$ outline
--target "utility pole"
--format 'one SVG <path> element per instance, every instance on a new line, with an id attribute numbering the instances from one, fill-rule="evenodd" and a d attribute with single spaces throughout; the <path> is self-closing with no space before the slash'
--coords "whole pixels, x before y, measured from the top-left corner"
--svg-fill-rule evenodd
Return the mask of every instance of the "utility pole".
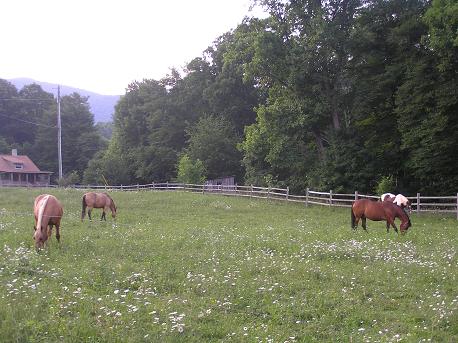
<path id="1" fill-rule="evenodd" d="M 58 154 L 59 174 L 59 180 L 61 180 L 63 175 L 62 174 L 62 159 L 61 138 L 61 119 L 60 98 L 60 85 L 58 85 L 57 98 L 57 117 L 58 137 Z"/>

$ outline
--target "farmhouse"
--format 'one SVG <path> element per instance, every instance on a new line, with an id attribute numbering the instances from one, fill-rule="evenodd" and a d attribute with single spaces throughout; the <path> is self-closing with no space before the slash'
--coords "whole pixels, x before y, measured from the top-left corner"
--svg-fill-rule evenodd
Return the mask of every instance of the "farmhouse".
<path id="1" fill-rule="evenodd" d="M 50 176 L 53 172 L 41 171 L 39 169 L 27 155 L 17 155 L 17 150 L 13 149 L 11 155 L 0 155 L 0 186 L 48 186 L 50 183 Z"/>

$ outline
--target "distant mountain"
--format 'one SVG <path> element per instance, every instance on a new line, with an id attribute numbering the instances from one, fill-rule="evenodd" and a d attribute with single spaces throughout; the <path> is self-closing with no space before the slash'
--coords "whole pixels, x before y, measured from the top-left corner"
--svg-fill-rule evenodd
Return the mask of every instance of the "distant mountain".
<path id="1" fill-rule="evenodd" d="M 88 102 L 94 117 L 95 122 L 108 122 L 112 121 L 112 116 L 114 112 L 114 108 L 121 96 L 115 95 L 102 95 L 93 92 L 64 85 L 60 85 L 61 92 L 61 96 L 70 94 L 75 92 L 83 96 L 89 96 Z M 27 78 L 16 78 L 7 80 L 12 83 L 19 90 L 25 86 L 34 83 L 40 85 L 44 91 L 51 93 L 57 96 L 57 85 L 45 82 L 43 82 Z"/>

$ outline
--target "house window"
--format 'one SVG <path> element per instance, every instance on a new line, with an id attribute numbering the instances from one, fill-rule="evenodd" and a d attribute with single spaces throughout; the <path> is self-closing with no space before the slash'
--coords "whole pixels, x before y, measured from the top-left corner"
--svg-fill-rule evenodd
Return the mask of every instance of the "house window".
<path id="1" fill-rule="evenodd" d="M 15 169 L 19 169 L 19 170 L 23 169 L 23 164 L 21 163 L 14 163 L 15 167 Z"/>

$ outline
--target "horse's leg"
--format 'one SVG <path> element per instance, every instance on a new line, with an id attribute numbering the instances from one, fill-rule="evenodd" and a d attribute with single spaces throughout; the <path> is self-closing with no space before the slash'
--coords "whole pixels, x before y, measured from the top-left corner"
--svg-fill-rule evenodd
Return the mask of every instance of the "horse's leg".
<path id="1" fill-rule="evenodd" d="M 388 221 L 386 221 L 386 228 L 388 234 L 389 232 L 390 225 Z"/>
<path id="2" fill-rule="evenodd" d="M 394 218 L 388 221 L 387 219 L 387 223 L 389 222 L 388 226 L 389 225 L 391 225 L 394 229 L 397 234 L 398 232 L 398 230 L 395 224 Z"/>
<path id="3" fill-rule="evenodd" d="M 366 221 L 366 217 L 362 217 L 362 224 L 363 228 L 367 233 Z"/>
<path id="4" fill-rule="evenodd" d="M 87 214 L 88 213 L 89 220 L 92 220 L 91 214 L 92 212 L 92 208 L 88 208 Z"/>
<path id="5" fill-rule="evenodd" d="M 355 224 L 353 228 L 355 230 L 357 230 L 359 223 L 360 217 L 356 217 L 355 220 Z"/>
<path id="6" fill-rule="evenodd" d="M 52 235 L 52 229 L 53 225 L 51 224 L 49 224 L 47 229 L 47 233 L 48 239 L 50 239 Z"/>
<path id="7" fill-rule="evenodd" d="M 106 222 L 106 215 L 105 208 L 103 208 L 102 213 L 101 220 L 105 220 Z"/>
<path id="8" fill-rule="evenodd" d="M 56 225 L 56 238 L 59 243 L 60 243 L 60 224 L 56 224 L 55 227 Z"/>

